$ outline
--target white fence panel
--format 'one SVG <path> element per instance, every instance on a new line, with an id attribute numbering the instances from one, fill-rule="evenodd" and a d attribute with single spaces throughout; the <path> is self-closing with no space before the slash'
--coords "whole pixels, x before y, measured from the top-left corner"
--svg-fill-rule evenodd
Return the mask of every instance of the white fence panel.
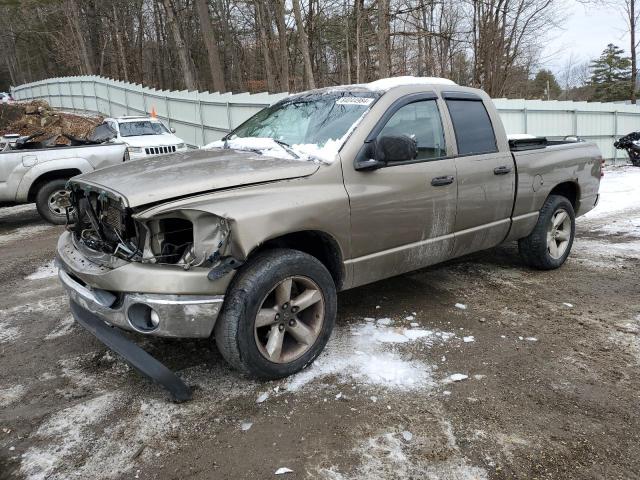
<path id="1" fill-rule="evenodd" d="M 221 138 L 225 133 L 239 125 L 255 113 L 285 97 L 286 93 L 275 94 L 259 93 L 224 94 L 204 92 L 159 90 L 97 76 L 80 76 L 49 79 L 12 88 L 14 98 L 21 100 L 40 98 L 47 100 L 51 106 L 62 109 L 98 113 L 109 116 L 136 115 L 145 115 L 154 110 L 161 119 L 191 146 L 199 146 Z M 632 131 L 640 131 L 640 106 L 610 103 L 508 99 L 495 99 L 494 102 L 504 123 L 507 133 L 525 133 L 557 139 L 567 136 L 577 136 L 597 143 L 606 159 L 625 161 L 625 154 L 612 148 L 614 140 Z"/>

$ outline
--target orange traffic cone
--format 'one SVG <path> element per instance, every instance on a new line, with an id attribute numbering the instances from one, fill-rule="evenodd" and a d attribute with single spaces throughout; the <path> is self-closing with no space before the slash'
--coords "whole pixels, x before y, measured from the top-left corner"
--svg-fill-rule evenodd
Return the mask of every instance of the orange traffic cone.
<path id="1" fill-rule="evenodd" d="M 151 112 L 150 115 L 152 118 L 156 118 L 157 117 L 157 113 L 155 107 L 156 106 L 152 106 Z"/>

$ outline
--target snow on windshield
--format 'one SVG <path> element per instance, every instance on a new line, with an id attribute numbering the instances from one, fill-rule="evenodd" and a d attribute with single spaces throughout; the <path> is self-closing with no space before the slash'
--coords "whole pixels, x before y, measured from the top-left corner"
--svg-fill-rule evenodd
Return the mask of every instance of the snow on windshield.
<path id="1" fill-rule="evenodd" d="M 267 156 L 288 159 L 294 159 L 308 161 L 318 161 L 329 164 L 334 162 L 337 157 L 340 148 L 346 139 L 346 137 L 336 140 L 330 139 L 322 146 L 315 144 L 295 144 L 287 147 L 277 143 L 274 139 L 266 137 L 257 137 L 231 138 L 226 141 L 226 146 L 224 140 L 220 140 L 212 142 L 202 147 L 202 149 L 221 149 L 226 148 L 236 150 L 252 151 Z"/>
<path id="2" fill-rule="evenodd" d="M 341 147 L 365 115 L 378 96 L 359 92 L 342 92 L 338 94 L 312 94 L 293 97 L 261 111 L 239 127 L 225 140 L 215 141 L 201 148 L 205 149 L 226 148 L 252 151 L 268 156 L 291 159 L 314 160 L 331 164 L 336 158 Z"/>

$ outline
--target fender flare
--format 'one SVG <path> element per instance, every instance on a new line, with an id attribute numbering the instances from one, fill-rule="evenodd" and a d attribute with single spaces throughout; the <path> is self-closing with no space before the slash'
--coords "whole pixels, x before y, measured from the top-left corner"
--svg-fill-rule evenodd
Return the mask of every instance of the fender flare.
<path id="1" fill-rule="evenodd" d="M 24 203 L 28 201 L 28 194 L 33 184 L 43 175 L 60 171 L 73 169 L 78 170 L 82 173 L 87 173 L 93 171 L 94 167 L 84 158 L 75 157 L 48 161 L 37 164 L 27 171 L 22 178 L 16 192 L 16 202 Z"/>

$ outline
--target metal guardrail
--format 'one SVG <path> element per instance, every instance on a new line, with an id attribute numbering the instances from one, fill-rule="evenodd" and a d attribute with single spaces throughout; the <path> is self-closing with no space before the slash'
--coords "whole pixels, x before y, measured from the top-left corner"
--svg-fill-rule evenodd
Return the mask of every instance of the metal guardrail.
<path id="1" fill-rule="evenodd" d="M 225 94 L 207 92 L 158 90 L 138 85 L 97 76 L 77 76 L 48 79 L 12 88 L 12 94 L 17 100 L 44 99 L 55 108 L 113 116 L 150 114 L 152 108 L 188 145 L 199 146 L 221 138 L 224 134 L 260 110 L 287 96 L 287 93 Z M 613 142 L 618 138 L 632 131 L 640 131 L 640 106 L 612 103 L 507 99 L 499 98 L 494 101 L 508 133 L 527 133 L 556 139 L 571 135 L 594 141 L 599 147 L 605 159 L 626 161 L 626 156 L 613 148 Z"/>

